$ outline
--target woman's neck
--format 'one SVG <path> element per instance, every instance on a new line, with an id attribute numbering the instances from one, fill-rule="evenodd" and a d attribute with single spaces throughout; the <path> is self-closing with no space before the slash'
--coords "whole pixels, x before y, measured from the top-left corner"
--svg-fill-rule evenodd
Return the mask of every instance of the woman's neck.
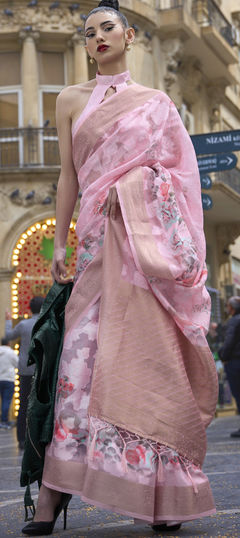
<path id="1" fill-rule="evenodd" d="M 124 61 L 114 62 L 107 64 L 98 64 L 98 72 L 100 75 L 107 76 L 116 75 L 124 72 L 127 71 L 127 67 L 125 59 L 124 60 Z"/>

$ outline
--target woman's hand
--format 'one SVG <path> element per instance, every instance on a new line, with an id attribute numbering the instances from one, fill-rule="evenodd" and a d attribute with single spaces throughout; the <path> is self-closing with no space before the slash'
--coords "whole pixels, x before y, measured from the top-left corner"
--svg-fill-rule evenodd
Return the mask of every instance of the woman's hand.
<path id="1" fill-rule="evenodd" d="M 56 281 L 61 284 L 64 284 L 72 281 L 72 279 L 71 278 L 67 278 L 67 269 L 66 265 L 65 260 L 66 253 L 65 248 L 56 248 L 54 252 L 54 254 L 51 271 L 52 277 L 54 281 Z"/>
<path id="2" fill-rule="evenodd" d="M 109 192 L 107 200 L 106 211 L 106 215 L 111 217 L 112 219 L 116 219 L 116 215 L 118 207 L 119 207 L 119 203 L 117 191 L 115 186 L 114 186 L 109 189 Z"/>
<path id="3" fill-rule="evenodd" d="M 11 313 L 9 311 L 5 311 L 5 319 L 7 320 L 11 320 L 12 318 Z"/>

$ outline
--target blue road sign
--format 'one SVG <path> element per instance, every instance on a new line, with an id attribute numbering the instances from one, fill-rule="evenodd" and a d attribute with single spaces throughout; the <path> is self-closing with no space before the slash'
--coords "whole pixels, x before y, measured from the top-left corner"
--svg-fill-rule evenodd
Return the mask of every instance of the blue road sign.
<path id="1" fill-rule="evenodd" d="M 191 137 L 194 148 L 197 155 L 205 155 L 215 153 L 222 153 L 234 151 L 240 151 L 240 130 L 233 130 L 231 131 L 214 132 L 198 135 L 192 135 Z"/>
<path id="2" fill-rule="evenodd" d="M 237 158 L 235 154 L 231 153 L 230 154 L 212 155 L 207 156 L 203 157 L 198 157 L 197 162 L 198 160 L 198 165 L 201 176 L 202 175 L 209 172 L 214 172 L 224 170 L 229 170 L 235 167 L 237 163 Z"/>
<path id="3" fill-rule="evenodd" d="M 212 185 L 212 181 L 210 177 L 211 176 L 205 175 L 201 175 L 203 176 L 200 176 L 201 185 L 202 189 L 208 190 L 211 189 Z"/>
<path id="4" fill-rule="evenodd" d="M 204 210 L 209 210 L 213 207 L 213 203 L 212 198 L 207 194 L 203 193 L 201 194 L 202 200 L 202 205 Z"/>

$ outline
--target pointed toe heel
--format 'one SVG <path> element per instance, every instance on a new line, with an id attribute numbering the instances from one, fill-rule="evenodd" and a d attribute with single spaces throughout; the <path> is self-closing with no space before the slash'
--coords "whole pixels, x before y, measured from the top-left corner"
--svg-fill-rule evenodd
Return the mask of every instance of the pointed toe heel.
<path id="1" fill-rule="evenodd" d="M 54 518 L 52 521 L 48 522 L 43 521 L 37 522 L 32 521 L 22 529 L 22 532 L 30 536 L 39 536 L 43 535 L 43 536 L 52 534 L 54 529 L 55 523 L 62 510 L 63 510 L 64 520 L 64 530 L 66 530 L 67 524 L 67 511 L 69 503 L 73 495 L 63 493 L 61 498 L 61 502 L 59 504 L 56 508 L 54 514 Z"/>

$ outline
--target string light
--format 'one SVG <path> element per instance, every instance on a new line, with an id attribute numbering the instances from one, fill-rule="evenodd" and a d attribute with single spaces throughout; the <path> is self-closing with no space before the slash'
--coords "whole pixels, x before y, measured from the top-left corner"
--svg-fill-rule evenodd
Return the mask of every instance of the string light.
<path id="1" fill-rule="evenodd" d="M 12 254 L 12 265 L 16 268 L 19 264 L 19 255 L 21 254 L 21 250 L 25 244 L 28 239 L 37 231 L 41 230 L 45 231 L 48 227 L 52 226 L 56 226 L 56 218 L 48 218 L 42 222 L 38 222 L 31 226 L 23 233 L 21 235 L 16 244 Z M 22 271 L 17 271 L 12 281 L 11 287 L 12 295 L 12 315 L 13 319 L 18 319 L 19 314 L 18 288 L 22 275 Z M 14 416 L 17 418 L 20 407 L 20 389 L 19 385 L 20 385 L 18 370 L 16 367 L 15 372 L 14 399 Z M 70 225 L 70 230 L 75 230 L 77 224 L 73 220 Z M 14 344 L 14 351 L 19 355 L 19 344 Z M 28 319 L 29 315 L 26 313 L 24 313 L 24 318 Z"/>

